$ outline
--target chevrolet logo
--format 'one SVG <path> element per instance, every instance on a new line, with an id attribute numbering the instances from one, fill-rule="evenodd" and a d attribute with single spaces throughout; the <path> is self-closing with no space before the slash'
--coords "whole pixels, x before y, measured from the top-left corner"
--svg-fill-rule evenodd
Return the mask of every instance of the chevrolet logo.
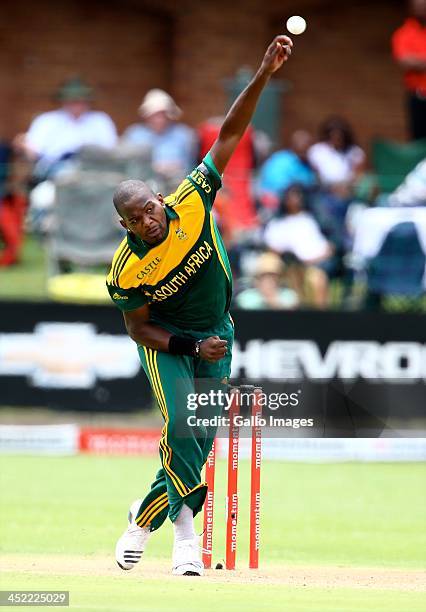
<path id="1" fill-rule="evenodd" d="M 0 376 L 26 376 L 32 386 L 40 388 L 70 388 L 89 389 L 95 387 L 97 379 L 109 380 L 119 378 L 133 378 L 140 370 L 139 358 L 132 342 L 127 336 L 98 333 L 94 325 L 87 323 L 66 323 L 45 322 L 37 324 L 32 333 L 0 333 Z"/>

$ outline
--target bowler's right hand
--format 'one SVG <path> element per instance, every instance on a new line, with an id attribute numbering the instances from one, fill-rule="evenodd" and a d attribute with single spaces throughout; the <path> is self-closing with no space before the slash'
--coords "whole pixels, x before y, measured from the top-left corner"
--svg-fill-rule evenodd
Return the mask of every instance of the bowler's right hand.
<path id="1" fill-rule="evenodd" d="M 222 340 L 217 336 L 213 336 L 203 340 L 200 344 L 200 357 L 205 360 L 213 363 L 218 361 L 226 355 L 227 351 L 227 340 Z"/>
<path id="2" fill-rule="evenodd" d="M 266 52 L 261 65 L 261 70 L 269 75 L 270 75 L 277 71 L 289 58 L 292 52 L 293 42 L 288 36 L 280 35 L 275 37 L 271 44 L 269 46 Z"/>

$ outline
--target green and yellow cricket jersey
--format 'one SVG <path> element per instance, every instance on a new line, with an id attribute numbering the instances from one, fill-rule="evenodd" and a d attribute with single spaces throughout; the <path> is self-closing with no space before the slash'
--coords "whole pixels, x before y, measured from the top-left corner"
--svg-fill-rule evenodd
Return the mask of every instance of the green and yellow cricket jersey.
<path id="1" fill-rule="evenodd" d="M 229 308 L 232 292 L 232 282 L 230 265 L 224 245 L 213 216 L 212 209 L 217 190 L 221 187 L 221 178 L 209 153 L 200 165 L 184 179 L 175 192 L 165 198 L 165 210 L 168 222 L 168 233 L 160 244 L 151 247 L 129 231 L 116 251 L 107 280 L 107 287 L 113 301 L 123 312 L 136 309 L 146 304 L 150 306 L 150 319 L 167 328 L 167 324 L 180 328 L 198 330 L 208 329 L 220 321 Z"/>

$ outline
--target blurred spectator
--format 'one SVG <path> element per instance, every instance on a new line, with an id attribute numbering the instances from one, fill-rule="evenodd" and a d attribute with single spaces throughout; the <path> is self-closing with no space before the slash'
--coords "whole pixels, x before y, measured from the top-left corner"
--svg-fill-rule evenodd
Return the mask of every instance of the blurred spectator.
<path id="1" fill-rule="evenodd" d="M 12 154 L 10 146 L 6 143 L 0 142 L 0 266 L 6 266 L 15 263 L 19 260 L 20 250 L 22 245 L 23 233 L 23 224 L 26 207 L 26 200 L 19 186 L 19 182 L 14 174 Z"/>
<path id="2" fill-rule="evenodd" d="M 35 162 L 34 173 L 36 179 L 40 180 L 54 176 L 63 166 L 66 161 L 71 157 L 84 145 L 96 145 L 107 148 L 113 147 L 117 141 L 116 129 L 112 120 L 106 113 L 91 110 L 93 91 L 88 85 L 78 78 L 74 78 L 65 82 L 58 92 L 56 98 L 61 102 L 61 108 L 41 114 L 35 118 L 31 124 L 27 133 L 16 137 L 14 143 L 18 151 L 25 153 L 28 158 Z"/>
<path id="3" fill-rule="evenodd" d="M 123 143 L 142 146 L 150 148 L 152 152 L 152 162 L 154 171 L 167 182 L 174 183 L 180 182 L 185 175 L 193 169 L 196 159 L 196 134 L 188 125 L 178 122 L 183 112 L 176 104 L 171 96 L 161 89 L 151 89 L 145 96 L 139 108 L 139 113 L 142 119 L 142 123 L 134 124 L 127 128 L 122 137 Z M 172 186 L 165 189 L 173 189 Z"/>
<path id="4" fill-rule="evenodd" d="M 256 166 L 256 133 L 250 125 L 239 143 L 228 164 L 223 177 L 223 188 L 218 194 L 215 207 L 218 213 L 218 221 L 229 249 L 234 240 L 240 237 L 241 233 L 256 227 L 258 223 L 252 189 L 252 179 L 253 171 Z M 198 131 L 200 142 L 199 158 L 202 159 L 210 149 L 219 134 L 223 118 L 217 117 L 209 119 L 200 125 Z"/>
<path id="5" fill-rule="evenodd" d="M 246 309 L 291 309 L 296 308 L 299 302 L 296 292 L 288 288 L 283 287 L 281 283 L 283 274 L 284 266 L 282 261 L 278 255 L 274 253 L 263 253 L 258 257 L 253 282 L 253 287 L 244 290 L 237 296 L 235 302 L 238 307 Z"/>
<path id="6" fill-rule="evenodd" d="M 426 138 L 426 0 L 410 0 L 410 15 L 401 27 L 396 30 L 392 37 L 392 48 L 394 58 L 403 71 L 405 86 L 407 93 L 407 101 L 411 138 L 416 139 Z"/>
<path id="7" fill-rule="evenodd" d="M 327 271 L 329 277 L 344 276 L 343 257 L 352 244 L 347 231 L 346 218 L 349 207 L 353 199 L 355 184 L 359 181 L 364 170 L 366 156 L 362 149 L 356 145 L 353 131 L 350 125 L 344 118 L 336 117 L 329 117 L 320 128 L 320 141 L 312 146 L 308 152 L 308 158 L 312 165 L 318 173 L 321 185 L 319 191 L 312 200 L 312 210 L 320 226 L 322 232 L 333 245 L 335 254 L 333 258 L 329 263 Z M 351 278 L 344 278 L 347 285 L 351 282 Z"/>
<path id="8" fill-rule="evenodd" d="M 388 205 L 393 206 L 426 206 L 426 159 L 424 159 L 407 175 L 402 183 L 388 198 Z"/>
<path id="9" fill-rule="evenodd" d="M 292 263 L 291 269 L 292 279 L 291 286 L 295 288 L 302 301 L 310 301 L 318 307 L 325 307 L 328 302 L 328 281 L 327 274 L 333 265 L 333 248 L 323 235 L 318 224 L 313 216 L 305 210 L 306 206 L 304 191 L 300 185 L 291 185 L 284 194 L 276 217 L 269 222 L 265 228 L 264 239 L 266 246 L 284 257 L 287 261 Z M 311 296 L 305 299 L 306 288 Z"/>
<path id="10" fill-rule="evenodd" d="M 276 208 L 283 193 L 292 183 L 299 183 L 306 187 L 313 187 L 316 183 L 316 176 L 307 158 L 307 153 L 312 144 L 313 139 L 310 133 L 304 130 L 297 130 L 291 135 L 290 142 L 290 148 L 277 151 L 270 156 L 263 165 L 260 171 L 259 178 L 260 197 L 264 206 Z"/>
<path id="11" fill-rule="evenodd" d="M 340 194 L 346 195 L 349 188 L 364 170 L 366 156 L 362 149 L 355 144 L 355 139 L 351 126 L 345 119 L 335 116 L 326 120 L 320 128 L 320 141 L 310 147 L 307 156 L 310 163 L 317 172 L 321 183 L 326 187 L 334 190 Z"/>

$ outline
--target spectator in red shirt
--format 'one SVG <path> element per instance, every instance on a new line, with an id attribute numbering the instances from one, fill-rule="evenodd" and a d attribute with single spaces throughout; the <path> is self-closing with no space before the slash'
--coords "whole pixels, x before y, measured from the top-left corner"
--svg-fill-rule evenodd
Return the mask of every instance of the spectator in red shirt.
<path id="1" fill-rule="evenodd" d="M 250 125 L 245 132 L 232 157 L 224 174 L 223 181 L 224 190 L 221 191 L 218 211 L 219 215 L 218 222 L 227 240 L 228 246 L 242 232 L 252 229 L 258 224 L 252 188 L 252 174 L 256 164 L 255 143 L 255 134 L 253 129 Z M 208 119 L 198 127 L 200 146 L 199 156 L 201 160 L 210 149 L 218 135 L 222 121 L 220 117 Z"/>
<path id="2" fill-rule="evenodd" d="M 426 0 L 410 0 L 410 15 L 399 29 L 393 34 L 392 43 L 393 55 L 399 66 L 403 69 L 405 85 L 408 95 L 408 107 L 411 135 L 413 139 L 426 138 Z"/>

